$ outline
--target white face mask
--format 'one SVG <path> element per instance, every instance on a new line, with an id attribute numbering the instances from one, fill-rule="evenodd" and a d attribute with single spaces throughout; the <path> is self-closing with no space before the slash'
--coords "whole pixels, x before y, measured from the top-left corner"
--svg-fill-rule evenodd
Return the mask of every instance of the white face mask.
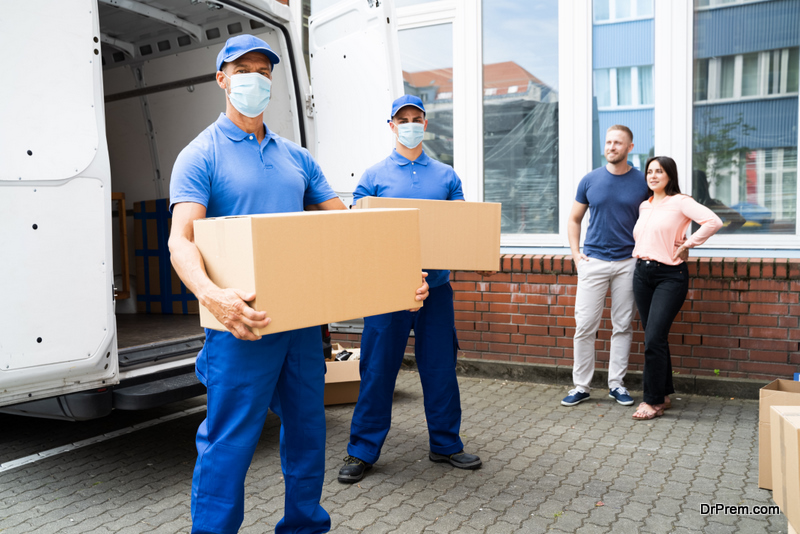
<path id="1" fill-rule="evenodd" d="M 250 73 L 236 74 L 229 76 L 223 73 L 230 81 L 230 90 L 228 96 L 234 108 L 242 114 L 248 117 L 253 118 L 263 113 L 269 103 L 271 91 L 271 80 L 265 76 L 259 73 Z"/>
<path id="2" fill-rule="evenodd" d="M 422 142 L 424 135 L 424 126 L 420 123 L 406 123 L 402 124 L 397 124 L 396 127 L 397 132 L 396 136 L 400 143 L 410 149 L 417 147 Z"/>

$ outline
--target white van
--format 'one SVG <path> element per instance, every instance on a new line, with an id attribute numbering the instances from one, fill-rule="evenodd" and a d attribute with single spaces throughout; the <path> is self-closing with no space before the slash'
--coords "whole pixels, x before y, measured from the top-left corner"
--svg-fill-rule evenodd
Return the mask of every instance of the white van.
<path id="1" fill-rule="evenodd" d="M 197 315 L 136 313 L 135 293 L 122 300 L 124 263 L 135 274 L 132 203 L 168 197 L 171 170 L 178 153 L 225 109 L 224 95 L 215 82 L 214 61 L 228 36 L 248 32 L 266 40 L 283 59 L 274 71 L 272 99 L 264 117 L 270 129 L 312 151 L 335 191 L 347 200 L 363 171 L 390 151 L 393 143 L 385 121 L 392 100 L 403 92 L 392 1 L 344 0 L 309 21 L 310 85 L 301 41 L 289 7 L 273 0 L 8 0 L 0 13 L 0 47 L 6 59 L 7 78 L 0 91 L 0 412 L 75 420 L 101 417 L 116 409 L 143 409 L 205 393 L 194 374 L 194 361 L 204 339 Z M 120 211 L 111 194 L 124 193 L 126 210 Z M 327 242 L 321 235 L 319 242 L 307 244 L 325 254 Z M 127 228 L 127 259 L 119 224 L 121 219 Z"/>

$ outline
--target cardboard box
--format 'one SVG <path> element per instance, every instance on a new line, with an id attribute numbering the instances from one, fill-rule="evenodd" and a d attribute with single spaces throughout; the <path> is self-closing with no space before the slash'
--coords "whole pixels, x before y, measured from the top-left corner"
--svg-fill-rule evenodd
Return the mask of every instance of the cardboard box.
<path id="1" fill-rule="evenodd" d="M 787 518 L 791 525 L 800 525 L 800 406 L 772 406 L 770 415 L 771 433 L 773 499 Z"/>
<path id="2" fill-rule="evenodd" d="M 257 332 L 262 335 L 396 311 L 418 308 L 423 304 L 415 300 L 416 291 L 422 284 L 419 239 L 419 210 L 391 210 L 322 211 L 228 217 L 198 220 L 194 222 L 195 242 L 201 252 L 209 278 L 222 288 L 236 288 L 257 294 L 251 305 L 257 310 L 266 311 L 272 322 Z M 200 311 L 201 326 L 217 330 L 226 330 L 202 305 Z M 330 254 L 330 243 L 341 244 L 341 249 L 334 254 Z"/>
<path id="3" fill-rule="evenodd" d="M 343 362 L 331 361 L 326 362 L 327 369 L 325 379 L 324 404 L 329 405 L 355 403 L 358 399 L 360 384 L 359 360 L 348 361 Z"/>
<path id="4" fill-rule="evenodd" d="M 782 380 L 778 379 L 763 387 L 760 391 L 759 416 L 759 460 L 758 487 L 766 489 L 773 489 L 772 480 L 772 475 L 770 417 L 770 406 L 800 406 L 800 383 L 789 380 Z"/>
<path id="5" fill-rule="evenodd" d="M 199 314 L 199 304 L 196 298 L 181 281 L 171 264 L 168 242 L 172 219 L 167 198 L 134 203 L 135 266 L 137 291 L 136 304 L 138 313 L 168 314 Z"/>
<path id="6" fill-rule="evenodd" d="M 357 200 L 356 207 L 360 209 L 389 208 L 418 208 L 420 212 L 420 222 L 422 257 L 422 265 L 424 269 L 442 269 L 476 271 L 500 271 L 501 203 L 489 203 L 429 200 L 365 197 Z"/>

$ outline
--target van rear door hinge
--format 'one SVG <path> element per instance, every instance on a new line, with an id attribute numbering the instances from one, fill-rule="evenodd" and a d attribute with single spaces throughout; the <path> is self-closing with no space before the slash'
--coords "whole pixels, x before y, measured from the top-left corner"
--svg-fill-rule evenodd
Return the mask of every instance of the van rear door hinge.
<path id="1" fill-rule="evenodd" d="M 314 110 L 315 107 L 313 91 L 310 85 L 307 94 L 306 92 L 305 99 L 306 114 L 308 118 L 313 118 Z"/>

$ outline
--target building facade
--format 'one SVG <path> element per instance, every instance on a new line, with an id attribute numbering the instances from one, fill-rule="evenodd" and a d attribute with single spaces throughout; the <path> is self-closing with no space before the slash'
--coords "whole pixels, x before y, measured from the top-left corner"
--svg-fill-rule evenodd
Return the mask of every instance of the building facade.
<path id="1" fill-rule="evenodd" d="M 406 90 L 425 99 L 431 125 L 425 141 L 426 150 L 455 168 L 463 180 L 467 200 L 502 202 L 503 272 L 498 278 L 481 280 L 468 273 L 454 274 L 463 357 L 571 366 L 571 335 L 575 280 L 568 247 L 566 219 L 581 177 L 604 163 L 602 148 L 606 128 L 623 123 L 633 129 L 635 147 L 629 161 L 640 167 L 650 155 L 669 155 L 678 163 L 681 189 L 716 211 L 724 221 L 724 229 L 692 254 L 693 287 L 673 330 L 674 364 L 677 372 L 755 378 L 782 376 L 800 368 L 800 347 L 797 333 L 800 242 L 797 216 L 798 86 L 800 67 L 800 0 L 396 0 L 401 58 Z M 610 325 L 604 324 L 597 340 L 601 361 L 605 354 Z M 325 7 L 334 0 L 305 0 L 307 14 Z M 641 363 L 640 337 L 631 364 Z"/>

